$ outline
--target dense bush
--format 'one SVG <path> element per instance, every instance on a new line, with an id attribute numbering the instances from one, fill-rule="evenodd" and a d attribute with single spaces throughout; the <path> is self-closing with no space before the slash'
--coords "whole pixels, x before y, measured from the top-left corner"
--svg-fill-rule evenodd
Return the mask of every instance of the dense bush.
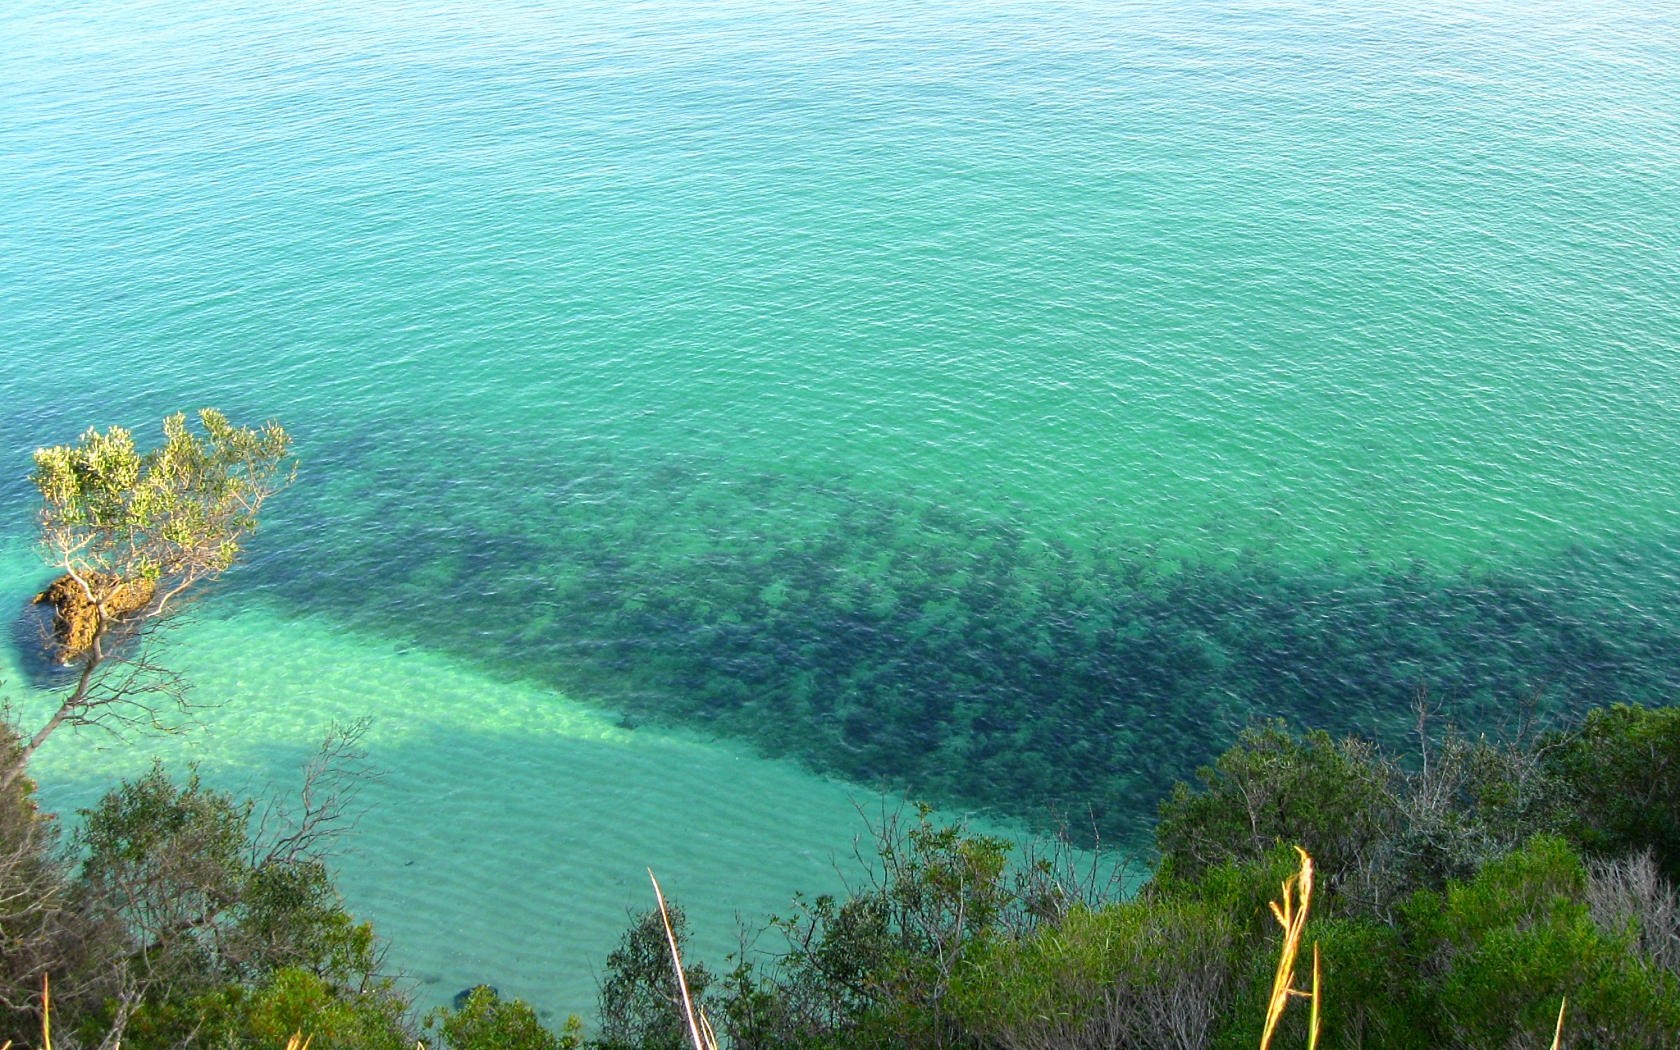
<path id="1" fill-rule="evenodd" d="M 287 837 L 269 844 L 252 840 L 252 804 L 206 787 L 194 775 L 178 785 L 157 765 L 148 775 L 119 785 L 87 812 L 75 840 L 82 858 L 74 889 L 83 910 L 104 915 L 123 935 L 114 945 L 113 978 L 121 992 L 86 1019 L 85 1039 L 126 1019 L 125 1045 L 142 1050 L 202 1042 L 222 1042 L 311 1018 L 323 1050 L 378 1050 L 412 1043 L 405 1021 L 407 1005 L 390 978 L 379 976 L 379 952 L 370 926 L 355 923 L 344 910 L 322 860 Z"/>
<path id="2" fill-rule="evenodd" d="M 1294 843 L 1308 843 L 1324 862 L 1306 942 L 1318 951 L 1324 985 L 1324 1045 L 1412 1050 L 1548 1047 L 1561 1000 L 1569 997 L 1564 1046 L 1601 1049 L 1680 1046 L 1680 898 L 1649 852 L 1598 858 L 1617 847 L 1660 848 L 1666 815 L 1643 812 L 1649 798 L 1662 808 L 1665 779 L 1636 776 L 1637 754 L 1662 755 L 1674 711 L 1619 709 L 1593 716 L 1581 730 L 1498 742 L 1446 732 L 1426 736 L 1423 754 L 1393 757 L 1372 744 L 1265 724 L 1253 728 L 1191 787 L 1183 784 L 1164 803 L 1155 876 L 1129 899 L 1099 895 L 1036 864 L 1010 864 L 1011 843 L 935 824 L 930 813 L 880 829 L 874 877 L 847 897 L 802 902 L 794 917 L 775 924 L 787 939 L 783 951 L 740 962 L 723 984 L 722 1006 L 735 1047 L 757 1050 L 862 1047 L 1076 1050 L 1250 1048 L 1258 1044 L 1281 935 L 1267 908 L 1296 864 Z M 1273 1045 L 1301 1045 L 1305 1010 L 1291 1011 Z M 1595 747 L 1589 769 L 1612 771 L 1583 791 L 1580 770 Z"/>
<path id="3" fill-rule="evenodd" d="M 1571 1042 L 1605 1048 L 1672 1047 L 1680 1036 L 1680 984 L 1630 951 L 1626 935 L 1595 926 L 1587 902 L 1587 871 L 1574 851 L 1560 837 L 1539 835 L 1523 849 L 1488 864 L 1472 882 L 1451 885 L 1443 894 L 1423 890 L 1408 904 L 1402 926 L 1420 958 L 1419 980 L 1433 995 L 1433 1017 L 1444 1045 L 1496 1047 L 1548 1043 L 1562 996 L 1569 997 Z"/>
<path id="4" fill-rule="evenodd" d="M 194 1026 L 186 1029 L 147 1025 L 155 1018 L 168 1017 L 172 1003 L 165 1002 L 141 1012 L 132 1023 L 124 1044 L 139 1046 L 219 1046 L 284 1047 L 291 1033 L 308 1033 L 312 1046 L 331 1050 L 408 1050 L 413 1042 L 406 1016 L 407 1002 L 380 985 L 359 991 L 299 967 L 285 967 L 265 975 L 254 983 L 228 982 L 181 1005 L 180 1018 Z"/>
<path id="5" fill-rule="evenodd" d="M 1229 914 L 1204 902 L 1150 894 L 1135 901 L 1074 910 L 1061 922 L 1020 940 L 1000 939 L 972 958 L 958 977 L 960 1014 L 966 1027 L 984 1040 L 1013 1050 L 1160 1045 L 1204 1045 L 1225 1004 L 1238 937 Z"/>
<path id="6" fill-rule="evenodd" d="M 494 989 L 482 985 L 472 988 L 456 1010 L 441 1009 L 428 1014 L 425 1028 L 437 1032 L 448 1050 L 576 1050 L 580 1043 L 577 1033 L 582 1025 L 577 1016 L 569 1017 L 562 1034 L 558 1037 L 542 1026 L 534 1011 L 521 1000 L 502 1000 Z"/>
<path id="7" fill-rule="evenodd" d="M 1200 790 L 1180 782 L 1161 806 L 1156 838 L 1168 877 L 1194 879 L 1212 865 L 1231 860 L 1257 859 L 1271 853 L 1280 842 L 1303 846 L 1315 857 L 1322 881 L 1333 887 L 1348 878 L 1400 820 L 1393 789 L 1394 771 L 1370 743 L 1352 739 L 1337 741 L 1322 731 L 1295 737 L 1279 722 L 1245 730 L 1235 745 L 1199 774 Z"/>
<path id="8" fill-rule="evenodd" d="M 53 818 L 39 810 L 34 799 L 35 784 L 27 777 L 19 777 L 0 790 L 0 1043 L 11 1040 L 21 1045 L 38 1034 L 38 1016 L 35 1010 L 42 974 L 51 971 L 69 979 L 60 986 L 71 998 L 98 993 L 105 985 L 98 980 L 96 960 L 111 933 L 72 902 L 72 884 L 58 849 L 58 828 Z M 15 751 L 16 739 L 10 728 L 0 722 L 0 749 Z"/>
<path id="9" fill-rule="evenodd" d="M 333 885 L 324 854 L 339 814 L 331 808 L 266 809 L 268 820 L 253 828 L 253 803 L 210 789 L 192 775 L 179 783 L 157 765 L 146 775 L 120 784 L 88 810 L 67 849 L 59 850 L 51 821 L 30 805 L 28 780 L 20 778 L 1 797 L 0 928 L 8 938 L 0 958 L 0 1036 L 30 1047 L 38 1037 L 41 979 L 52 977 L 57 1046 L 155 1048 L 283 1045 L 292 1031 L 312 1032 L 316 1050 L 398 1050 L 414 1045 L 407 1000 L 381 969 L 381 951 L 371 928 L 348 915 Z M 330 788 L 314 796 L 342 801 L 344 792 Z M 335 774 L 317 766 L 316 788 Z"/>
<path id="10" fill-rule="evenodd" d="M 602 983 L 599 1004 L 600 1038 L 596 1044 L 602 1050 L 689 1050 L 690 1044 L 664 922 L 658 910 L 637 915 L 618 946 L 606 959 L 606 980 Z M 714 977 L 704 966 L 684 965 L 684 981 L 695 1002 L 703 1004 Z M 680 950 L 687 940 L 686 916 L 679 905 L 668 908 L 671 927 Z"/>
<path id="11" fill-rule="evenodd" d="M 1570 834 L 1589 851 L 1601 855 L 1616 855 L 1650 849 L 1669 880 L 1680 879 L 1680 707 L 1650 709 L 1618 705 L 1589 712 L 1579 732 L 1561 735 L 1550 742 L 1547 759 L 1557 776 L 1567 783 L 1575 798 Z"/>
<path id="12" fill-rule="evenodd" d="M 691 992 L 734 1050 L 1228 1050 L 1257 1046 L 1281 934 L 1268 908 L 1297 864 L 1295 843 L 1316 850 L 1322 866 L 1297 985 L 1319 958 L 1325 1045 L 1376 1050 L 1496 1050 L 1548 1046 L 1560 1002 L 1569 998 L 1563 1045 L 1584 1050 L 1680 1046 L 1680 894 L 1671 878 L 1676 711 L 1615 707 L 1592 713 L 1578 729 L 1501 741 L 1425 732 L 1422 753 L 1397 757 L 1371 743 L 1261 724 L 1162 804 L 1157 869 L 1135 893 L 1070 866 L 1067 850 L 1028 848 L 942 821 L 927 806 L 883 816 L 861 882 L 845 895 L 804 899 L 768 929 L 778 948 L 737 956 L 721 979 L 692 959 L 684 968 Z M 308 818 L 278 836 L 253 825 L 251 804 L 158 769 L 112 790 L 85 817 L 66 854 L 20 780 L 1 801 L 4 956 L 7 1036 L 26 1046 L 36 1022 L 34 981 L 53 972 L 64 1046 L 98 1046 L 117 1030 L 128 1047 L 280 1047 L 293 1031 L 311 1033 L 319 1050 L 400 1050 L 415 1043 L 407 1002 L 381 970 L 373 932 L 343 911 Z M 594 1039 L 573 1018 L 559 1035 L 544 1028 L 528 1005 L 482 988 L 426 1020 L 427 1037 L 452 1050 L 683 1050 L 688 1046 L 665 928 L 656 911 L 638 916 L 606 963 Z M 1291 1009 L 1273 1045 L 1301 1045 L 1306 1010 Z M 679 946 L 687 944 L 683 911 L 671 909 Z"/>

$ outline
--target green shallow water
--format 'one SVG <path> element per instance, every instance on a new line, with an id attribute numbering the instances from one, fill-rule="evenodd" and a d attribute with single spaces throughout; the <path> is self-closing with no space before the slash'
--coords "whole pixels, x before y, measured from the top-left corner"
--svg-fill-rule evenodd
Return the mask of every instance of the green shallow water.
<path id="1" fill-rule="evenodd" d="M 42 577 L 28 562 L 28 451 L 97 423 L 137 425 L 200 403 L 288 425 L 304 464 L 243 568 L 181 643 L 202 696 L 223 703 L 204 734 L 178 746 L 231 783 L 284 768 L 331 717 L 377 714 L 376 756 L 392 770 L 345 883 L 436 997 L 485 978 L 557 1010 L 577 1009 L 646 862 L 669 867 L 714 950 L 729 942 L 728 908 L 759 914 L 798 888 L 826 888 L 856 826 L 844 786 L 887 784 L 1011 818 L 1091 806 L 1111 841 L 1145 836 L 1154 799 L 1255 716 L 1394 734 L 1419 683 L 1470 725 L 1495 725 L 1536 688 L 1554 708 L 1616 699 L 1667 703 L 1680 679 L 1680 317 L 1680 21 L 1630 5 L 658 4 L 40 4 L 0 15 L 0 496 L 5 601 L 15 612 Z M 47 797 L 72 806 L 149 754 L 63 740 L 41 757 Z M 6 676 L 25 707 L 46 701 L 17 628 Z M 727 866 L 680 845 L 688 833 L 726 835 Z"/>

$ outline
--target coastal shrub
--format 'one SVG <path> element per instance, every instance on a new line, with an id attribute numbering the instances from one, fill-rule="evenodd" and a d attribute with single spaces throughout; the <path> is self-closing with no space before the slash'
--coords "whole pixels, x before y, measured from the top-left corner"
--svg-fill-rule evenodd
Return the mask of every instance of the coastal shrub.
<path id="1" fill-rule="evenodd" d="M 427 1030 L 439 1033 L 447 1050 L 576 1050 L 581 1044 L 578 1034 L 582 1023 L 576 1016 L 568 1017 L 563 1033 L 557 1036 L 542 1025 L 534 1011 L 522 999 L 503 1000 L 494 989 L 481 985 L 472 989 L 458 1009 L 439 1009 L 430 1013 L 425 1022 Z"/>
<path id="2" fill-rule="evenodd" d="M 78 911 L 113 931 L 95 968 L 106 992 L 61 1002 L 68 1028 L 95 1045 L 114 1032 L 133 1050 L 222 1045 L 262 1045 L 302 1028 L 318 1036 L 314 1045 L 371 1050 L 413 1045 L 406 1018 L 408 1003 L 391 977 L 380 973 L 381 950 L 370 925 L 356 922 L 345 910 L 321 855 L 322 811 L 275 839 L 259 838 L 251 828 L 252 802 L 206 787 L 194 773 L 178 783 L 157 763 L 146 775 L 117 785 L 84 813 L 75 841 L 82 858 L 69 892 Z"/>
<path id="3" fill-rule="evenodd" d="M 410 1050 L 415 1040 L 404 1013 L 408 1003 L 380 987 L 361 992 L 328 981 L 304 969 L 288 967 L 275 971 L 254 988 L 231 983 L 190 1003 L 188 1014 L 198 1026 L 189 1045 L 216 1046 L 284 1047 L 292 1032 L 308 1034 L 311 1046 L 329 1050 Z M 125 1045 L 148 1046 L 146 1039 L 133 1039 L 144 1031 L 142 1026 L 131 1026 Z"/>
<path id="4" fill-rule="evenodd" d="M 1348 874 L 1365 861 L 1377 843 L 1393 830 L 1398 816 L 1391 798 L 1392 769 L 1371 743 L 1351 738 L 1336 740 L 1321 731 L 1296 736 L 1279 721 L 1249 728 L 1213 764 L 1198 771 L 1199 791 L 1180 782 L 1161 804 L 1156 836 L 1163 870 L 1174 876 L 1193 879 L 1219 862 L 1253 860 L 1273 852 L 1279 844 L 1301 845 L 1317 862 L 1322 887 L 1332 893 Z"/>
<path id="5" fill-rule="evenodd" d="M 1406 954 L 1399 929 L 1368 918 L 1313 919 L 1307 925 L 1297 966 L 1296 988 L 1309 989 L 1314 947 L 1319 953 L 1324 1000 L 1321 1004 L 1321 1045 L 1356 1050 L 1438 1050 L 1426 1020 L 1435 1003 L 1421 993 L 1416 965 Z M 1217 1037 L 1209 1044 L 1224 1050 L 1250 1050 L 1259 1044 L 1276 963 L 1281 931 L 1268 914 L 1268 936 L 1249 939 L 1232 971 L 1233 992 L 1217 1025 Z M 1286 1010 L 1273 1046 L 1305 1046 L 1308 1010 Z"/>
<path id="6" fill-rule="evenodd" d="M 1297 733 L 1280 722 L 1248 727 L 1214 765 L 1201 769 L 1195 787 L 1181 782 L 1161 804 L 1156 836 L 1161 855 L 1156 881 L 1195 880 L 1220 861 L 1258 858 L 1286 843 L 1302 844 L 1319 864 L 1319 911 L 1387 916 L 1408 893 L 1471 877 L 1485 862 L 1515 850 L 1535 834 L 1560 831 L 1573 820 L 1574 791 L 1548 762 L 1549 746 L 1531 737 L 1503 741 L 1468 737 L 1452 727 L 1423 740 L 1419 753 L 1391 756 L 1369 740 L 1335 739 L 1320 731 Z"/>
<path id="7" fill-rule="evenodd" d="M 1559 831 L 1570 818 L 1570 791 L 1548 768 L 1533 736 L 1501 741 L 1468 737 L 1450 729 L 1439 739 L 1408 759 L 1395 783 L 1395 798 L 1400 820 L 1390 836 L 1373 852 L 1358 891 L 1361 905 L 1373 912 L 1388 915 L 1414 889 L 1443 889 L 1449 881 L 1470 879 L 1486 863 L 1519 848 L 1534 835 Z"/>
<path id="8" fill-rule="evenodd" d="M 771 921 L 787 948 L 765 966 L 745 961 L 726 980 L 725 1005 L 729 1034 L 737 1047 L 959 1047 L 973 1042 L 953 1012 L 954 981 L 973 956 L 1008 926 L 1032 922 L 1031 909 L 1045 900 L 1041 869 L 1016 882 L 1007 861 L 1014 843 L 934 820 L 932 808 L 918 805 L 912 813 L 887 813 L 875 828 L 875 856 L 866 859 L 867 881 L 842 900 L 829 895 L 797 900 L 794 914 Z"/>
<path id="9" fill-rule="evenodd" d="M 358 923 L 345 909 L 326 865 L 317 859 L 276 859 L 259 864 L 249 871 L 223 945 L 226 957 L 244 976 L 257 976 L 281 967 L 298 969 L 345 987 L 359 986 L 379 970 L 381 949 L 370 923 Z"/>
<path id="10" fill-rule="evenodd" d="M 1228 997 L 1235 941 L 1232 917 L 1204 903 L 1162 895 L 1095 909 L 1075 908 L 1058 926 L 1039 929 L 1025 938 L 993 941 L 964 967 L 957 980 L 958 1012 L 964 1027 L 988 1042 L 1012 1050 L 1100 1050 L 1118 1046 L 1188 1050 L 1208 1046 Z"/>
<path id="11" fill-rule="evenodd" d="M 0 787 L 22 775 L 35 749 L 61 727 L 96 726 L 111 730 L 141 726 L 166 727 L 189 704 L 182 678 L 157 660 L 159 634 L 183 609 L 237 561 L 267 499 L 289 484 L 290 437 L 272 421 L 260 428 L 235 427 L 217 410 L 203 409 L 196 433 L 181 412 L 163 419 L 164 444 L 142 454 L 126 428 L 88 429 L 75 444 L 36 449 L 31 479 L 40 495 L 37 550 L 58 578 L 33 600 L 53 608 L 52 629 L 31 646 L 74 670 L 51 684 L 64 690 L 55 710 L 10 753 L 1 755 Z"/>
<path id="12" fill-rule="evenodd" d="M 1260 1037 L 1281 934 L 1268 906 L 1300 861 L 1287 836 L 1316 844 L 1332 859 L 1330 890 L 1316 895 L 1297 973 L 1297 987 L 1306 987 L 1316 947 L 1324 985 L 1322 1045 L 1393 1050 L 1493 1050 L 1548 1045 L 1561 996 L 1572 1002 L 1565 1046 L 1680 1046 L 1680 897 L 1649 856 L 1582 862 L 1563 837 L 1543 829 L 1572 826 L 1575 798 L 1548 761 L 1556 738 L 1522 734 L 1504 743 L 1443 731 L 1410 763 L 1390 758 L 1370 743 L 1295 733 L 1273 723 L 1254 727 L 1192 788 L 1184 785 L 1163 807 L 1163 857 L 1152 879 L 1128 900 L 1066 896 L 1064 906 L 1042 907 L 1006 843 L 934 823 L 929 809 L 880 836 L 869 879 L 845 896 L 801 900 L 792 918 L 775 921 L 788 949 L 740 962 L 724 981 L 729 1033 L 740 1050 L 828 1050 L 843 1047 L 982 1047 L 1003 1050 L 1078 1050 L 1119 1047 L 1252 1048 Z M 1288 1011 L 1273 1045 L 1304 1043 L 1308 1010 Z"/>
<path id="13" fill-rule="evenodd" d="M 1607 857 L 1650 850 L 1669 881 L 1680 880 L 1680 707 L 1645 708 L 1619 704 L 1590 711 L 1577 731 L 1552 740 L 1548 756 L 1550 768 L 1567 783 L 1575 796 L 1574 817 L 1569 826 L 1570 836 L 1588 852 Z"/>
<path id="14" fill-rule="evenodd" d="M 323 860 L 290 850 L 264 855 L 249 831 L 252 803 L 206 787 L 195 773 L 177 785 L 159 763 L 146 776 L 121 783 L 84 814 L 75 842 L 84 854 L 78 879 L 84 899 L 110 909 L 129 927 L 139 954 L 137 961 L 151 973 L 200 971 L 213 979 L 225 975 L 250 979 L 294 967 L 346 985 L 360 983 L 379 966 L 378 948 L 370 925 L 356 923 L 345 910 Z"/>
<path id="15" fill-rule="evenodd" d="M 1569 1045 L 1600 1048 L 1673 1047 L 1680 1039 L 1680 986 L 1671 975 L 1641 961 L 1624 935 L 1608 935 L 1593 923 L 1586 897 L 1587 873 L 1580 859 L 1560 836 L 1538 836 L 1524 848 L 1488 864 L 1471 882 L 1451 884 L 1444 892 L 1420 891 L 1404 910 L 1403 927 L 1434 1002 L 1429 1015 L 1443 1044 L 1492 1049 L 1515 1045 L 1548 1045 L 1563 996 L 1569 996 Z"/>
<path id="16" fill-rule="evenodd" d="M 665 927 L 658 910 L 636 915 L 617 948 L 606 958 L 606 975 L 600 987 L 598 1009 L 600 1035 L 596 1045 L 603 1050 L 689 1050 L 690 1044 Z M 684 977 L 694 1003 L 703 1004 L 715 978 L 704 965 L 684 963 Z M 670 924 L 680 950 L 687 942 L 687 919 L 682 907 L 672 903 L 668 907 Z"/>
<path id="17" fill-rule="evenodd" d="M 60 855 L 57 820 L 37 807 L 34 781 L 25 775 L 0 788 L 0 1045 L 9 1040 L 22 1047 L 39 1035 L 37 1001 L 43 973 L 54 976 L 65 1000 L 73 1004 L 109 991 L 94 963 L 105 953 L 116 932 L 105 927 L 76 905 L 69 868 Z M 11 727 L 0 721 L 0 750 L 16 751 L 16 737 Z"/>
<path id="18" fill-rule="evenodd" d="M 1416 1019 L 1423 1006 L 1416 990 L 1415 970 L 1409 966 L 1399 932 L 1392 926 L 1365 918 L 1333 918 L 1310 921 L 1303 942 L 1319 949 L 1322 984 L 1327 990 L 1321 1005 L 1321 1044 L 1351 1050 L 1376 1047 L 1425 1050 L 1427 1044 L 1420 1038 Z M 1310 960 L 1304 953 L 1300 985 L 1307 986 Z M 1300 1021 L 1299 1010 L 1293 1020 Z"/>
<path id="19" fill-rule="evenodd" d="M 148 775 L 120 784 L 83 813 L 75 844 L 84 854 L 79 877 L 80 891 L 91 906 L 106 909 L 129 931 L 134 965 L 167 989 L 196 992 L 219 978 L 229 962 L 221 950 L 227 926 L 218 921 L 242 896 L 250 871 L 246 854 L 249 807 L 227 794 L 205 787 L 195 773 L 181 786 L 173 782 L 161 764 L 155 763 Z"/>
<path id="20" fill-rule="evenodd" d="M 1626 938 L 1635 951 L 1650 964 L 1680 978 L 1680 891 L 1661 874 L 1650 851 L 1614 859 L 1589 859 L 1586 898 L 1594 923 L 1607 934 Z"/>

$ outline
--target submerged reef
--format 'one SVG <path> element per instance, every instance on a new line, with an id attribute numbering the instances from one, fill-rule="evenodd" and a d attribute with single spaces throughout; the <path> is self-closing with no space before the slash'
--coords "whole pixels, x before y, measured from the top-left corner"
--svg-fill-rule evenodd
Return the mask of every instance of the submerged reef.
<path id="1" fill-rule="evenodd" d="M 1474 731 L 1516 717 L 1538 696 L 1538 715 L 1618 702 L 1659 703 L 1680 694 L 1680 623 L 1671 582 L 1680 562 L 1667 547 L 1562 554 L 1547 562 L 1441 573 L 1424 563 L 1297 566 L 1250 553 L 1207 564 L 1164 561 L 1145 548 L 1094 535 L 1075 542 L 1035 537 L 1021 522 L 898 496 L 770 476 L 731 481 L 676 467 L 633 476 L 599 468 L 532 488 L 518 507 L 488 504 L 463 483 L 366 499 L 350 518 L 328 493 L 299 554 L 260 563 L 263 590 L 310 610 L 331 610 L 359 627 L 461 654 L 491 669 L 604 700 L 635 718 L 711 729 L 844 777 L 1039 819 L 1056 808 L 1108 837 L 1132 837 L 1172 785 L 1218 754 L 1256 717 L 1393 741 L 1413 729 L 1413 700 L 1426 687 L 1441 719 Z"/>

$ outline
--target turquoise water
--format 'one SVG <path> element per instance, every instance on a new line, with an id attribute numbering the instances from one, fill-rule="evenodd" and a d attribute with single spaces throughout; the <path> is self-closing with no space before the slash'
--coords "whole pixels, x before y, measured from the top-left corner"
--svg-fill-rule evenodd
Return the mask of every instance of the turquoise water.
<path id="1" fill-rule="evenodd" d="M 97 423 L 135 425 L 202 403 L 293 430 L 304 466 L 243 568 L 182 641 L 201 694 L 224 705 L 186 752 L 235 779 L 283 768 L 331 716 L 379 715 L 375 749 L 393 769 L 345 883 L 439 996 L 483 978 L 574 1010 L 637 889 L 614 881 L 666 861 L 719 952 L 733 906 L 753 915 L 834 875 L 826 864 L 857 828 L 845 795 L 881 784 L 1028 821 L 1090 806 L 1110 840 L 1144 836 L 1153 800 L 1256 715 L 1392 735 L 1420 683 L 1468 725 L 1495 725 L 1535 689 L 1552 709 L 1617 699 L 1664 703 L 1680 681 L 1680 222 L 1680 16 L 1631 5 L 1493 4 L 359 4 L 19 4 L 0 16 L 0 586 L 14 611 L 42 577 L 28 562 L 28 452 Z M 42 755 L 47 795 L 71 805 L 140 759 L 66 739 Z M 7 680 L 25 708 L 45 702 L 15 630 Z M 672 841 L 723 828 L 729 864 L 704 864 Z M 509 840 L 547 842 L 544 862 L 509 871 Z M 536 934 L 531 909 L 578 919 Z"/>

